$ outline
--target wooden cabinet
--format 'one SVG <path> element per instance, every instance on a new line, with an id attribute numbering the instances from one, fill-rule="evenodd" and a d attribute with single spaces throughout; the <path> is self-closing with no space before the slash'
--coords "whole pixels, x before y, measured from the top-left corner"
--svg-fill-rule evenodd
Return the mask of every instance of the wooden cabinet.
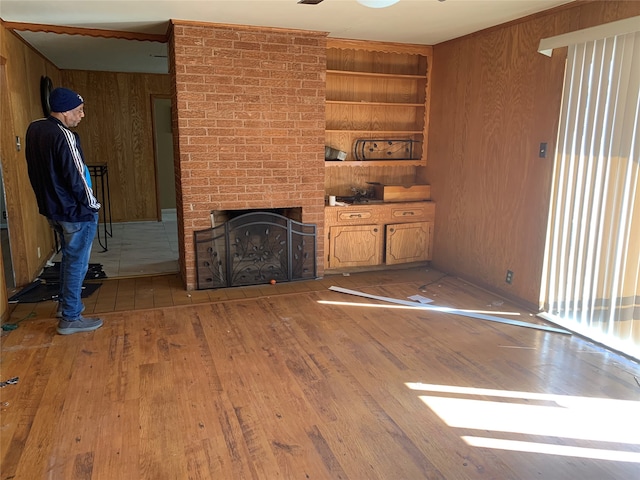
<path id="1" fill-rule="evenodd" d="M 407 203 L 357 205 L 345 207 L 325 207 L 326 244 L 328 252 L 326 270 L 385 265 L 390 265 L 431 260 L 431 256 L 435 215 L 435 204 L 431 202 L 405 202 Z"/>

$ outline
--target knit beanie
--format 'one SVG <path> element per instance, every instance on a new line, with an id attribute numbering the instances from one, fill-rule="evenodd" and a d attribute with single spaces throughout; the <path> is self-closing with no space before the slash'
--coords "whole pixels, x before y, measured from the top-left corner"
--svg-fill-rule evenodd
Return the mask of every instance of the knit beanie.
<path id="1" fill-rule="evenodd" d="M 52 90 L 49 96 L 49 103 L 52 112 L 66 112 L 74 109 L 84 103 L 83 98 L 77 93 L 69 89 L 60 87 Z"/>

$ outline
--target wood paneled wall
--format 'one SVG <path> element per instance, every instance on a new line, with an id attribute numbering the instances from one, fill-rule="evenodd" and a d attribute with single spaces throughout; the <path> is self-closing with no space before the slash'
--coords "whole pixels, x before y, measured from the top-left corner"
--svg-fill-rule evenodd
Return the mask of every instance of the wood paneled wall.
<path id="1" fill-rule="evenodd" d="M 108 165 L 112 220 L 118 222 L 158 220 L 152 118 L 152 95 L 169 95 L 171 91 L 169 75 L 65 70 L 62 74 L 63 85 L 80 93 L 85 100 L 85 117 L 77 128 L 88 164 L 104 164 Z"/>
<path id="2" fill-rule="evenodd" d="M 24 151 L 24 136 L 30 122 L 43 116 L 40 99 L 40 78 L 44 75 L 48 76 L 55 82 L 59 82 L 60 74 L 57 68 L 28 46 L 16 35 L 0 26 L 0 51 L 3 58 L 2 73 L 2 127 L 1 148 L 2 168 L 6 200 L 12 262 L 15 275 L 16 285 L 21 286 L 31 282 L 40 271 L 54 249 L 54 238 L 46 219 L 39 214 L 35 198 L 29 182 Z M 16 147 L 16 137 L 20 138 L 23 147 L 18 151 Z"/>
<path id="3" fill-rule="evenodd" d="M 562 88 L 565 53 L 556 51 L 551 59 L 536 52 L 540 39 L 640 14 L 640 2 L 605 1 L 601 2 L 577 2 L 545 13 L 434 46 L 434 61 L 428 157 L 426 179 L 432 186 L 432 198 L 438 205 L 433 262 L 438 269 L 461 276 L 510 297 L 537 306 L 544 252 L 554 152 Z M 548 143 L 548 158 L 538 158 L 540 142 Z M 513 284 L 505 284 L 506 270 L 514 271 Z"/>

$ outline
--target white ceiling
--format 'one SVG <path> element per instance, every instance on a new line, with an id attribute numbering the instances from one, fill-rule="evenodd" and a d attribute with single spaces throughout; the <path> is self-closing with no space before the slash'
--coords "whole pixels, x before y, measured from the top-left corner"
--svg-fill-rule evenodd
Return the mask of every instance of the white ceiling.
<path id="1" fill-rule="evenodd" d="M 354 0 L 325 0 L 317 5 L 297 4 L 298 0 L 0 0 L 0 18 L 6 22 L 15 22 L 157 34 L 166 34 L 170 19 L 217 23 L 291 28 L 327 32 L 330 37 L 433 45 L 563 4 L 573 0 L 402 0 L 390 7 L 378 9 L 364 7 Z M 160 42 L 99 38 L 43 32 L 17 31 L 25 40 L 61 69 L 162 73 L 167 73 L 166 45 Z"/>

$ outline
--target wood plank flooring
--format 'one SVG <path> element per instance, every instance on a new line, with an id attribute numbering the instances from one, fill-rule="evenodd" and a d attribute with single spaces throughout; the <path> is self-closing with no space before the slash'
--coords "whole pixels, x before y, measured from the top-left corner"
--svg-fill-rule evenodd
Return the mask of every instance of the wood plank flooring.
<path id="1" fill-rule="evenodd" d="M 16 305 L 8 322 L 18 322 L 18 329 L 2 333 L 0 381 L 19 376 L 18 383 L 0 388 L 0 480 L 63 480 L 302 479 L 384 480 L 411 479 L 640 479 L 640 365 L 581 338 L 440 313 L 406 309 L 327 290 L 332 285 L 400 299 L 419 293 L 442 306 L 521 314 L 505 317 L 541 324 L 531 313 L 461 280 L 420 268 L 326 277 L 320 280 L 197 292 L 182 291 L 176 276 L 107 280 L 86 302 L 88 313 L 100 313 L 106 324 L 95 332 L 65 336 L 55 335 L 54 302 Z"/>

